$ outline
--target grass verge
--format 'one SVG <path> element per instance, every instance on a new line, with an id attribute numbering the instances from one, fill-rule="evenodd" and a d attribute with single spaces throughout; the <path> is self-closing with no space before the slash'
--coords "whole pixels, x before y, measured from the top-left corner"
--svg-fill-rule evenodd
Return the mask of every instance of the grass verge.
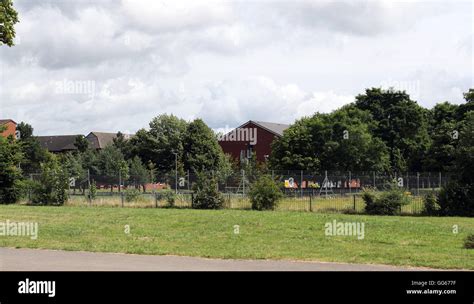
<path id="1" fill-rule="evenodd" d="M 234 210 L 209 211 L 186 209 L 101 208 L 97 207 L 40 207 L 16 205 L 0 205 L 0 222 L 37 222 L 39 226 L 38 239 L 33 240 L 25 236 L 0 236 L 0 247 L 39 248 L 162 255 L 166 254 L 218 258 L 314 260 L 333 262 L 366 263 L 457 269 L 474 269 L 474 250 L 463 248 L 464 239 L 474 232 L 474 219 L 455 217 L 399 217 L 309 213 L 305 212 L 265 212 Z M 324 224 L 334 221 L 342 222 L 357 222 L 365 224 L 365 239 L 359 240 L 354 236 L 325 236 Z M 234 225 L 239 225 L 240 234 L 234 234 Z M 457 225 L 459 233 L 453 233 L 453 225 Z M 130 234 L 125 233 L 126 224 L 130 227 Z"/>

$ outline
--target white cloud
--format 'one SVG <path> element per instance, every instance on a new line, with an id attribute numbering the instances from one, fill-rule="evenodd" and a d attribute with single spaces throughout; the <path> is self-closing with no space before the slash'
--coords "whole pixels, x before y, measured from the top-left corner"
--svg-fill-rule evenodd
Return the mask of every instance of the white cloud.
<path id="1" fill-rule="evenodd" d="M 250 119 L 289 123 L 302 116 L 331 111 L 349 102 L 366 88 L 390 82 L 417 84 L 411 93 L 425 107 L 440 101 L 462 102 L 462 95 L 472 84 L 472 11 L 470 2 L 412 1 L 235 1 L 177 1 L 115 0 L 41 1 L 19 0 L 16 4 L 22 21 L 17 26 L 19 44 L 12 48 L 0 46 L 0 114 L 17 120 L 30 122 L 39 134 L 70 133 L 86 133 L 92 130 L 132 132 L 147 125 L 151 118 L 161 113 L 171 112 L 186 119 L 201 117 L 213 128 L 238 125 Z M 58 93 L 58 84 L 77 86 L 75 93 Z"/>

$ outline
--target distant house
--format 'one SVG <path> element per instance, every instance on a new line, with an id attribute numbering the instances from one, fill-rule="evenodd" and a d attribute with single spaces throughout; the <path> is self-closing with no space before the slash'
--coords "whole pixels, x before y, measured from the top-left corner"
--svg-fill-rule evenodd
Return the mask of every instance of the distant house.
<path id="1" fill-rule="evenodd" d="M 11 135 L 14 137 L 16 137 L 16 129 L 17 123 L 11 119 L 0 119 L 0 127 L 7 127 L 5 128 L 7 129 L 2 132 L 0 132 L 0 136 L 5 137 L 7 137 Z"/>
<path id="2" fill-rule="evenodd" d="M 94 132 L 93 132 L 90 132 L 86 137 L 86 138 L 89 142 L 89 147 L 98 150 L 100 150 L 111 144 L 113 144 L 113 140 L 117 137 L 117 133 Z M 125 139 L 131 138 L 129 137 L 132 136 L 128 134 L 124 134 Z"/>
<path id="3" fill-rule="evenodd" d="M 271 153 L 271 144 L 275 138 L 281 137 L 283 135 L 283 131 L 287 129 L 290 125 L 276 123 L 257 121 L 253 121 L 251 120 L 219 138 L 219 143 L 225 153 L 240 161 L 247 158 L 250 158 L 254 152 L 258 162 L 264 162 Z"/>
<path id="4" fill-rule="evenodd" d="M 36 136 L 42 147 L 53 153 L 63 153 L 77 150 L 75 143 L 77 137 L 83 135 L 69 135 L 47 136 Z M 90 132 L 85 138 L 89 141 L 89 148 L 99 150 L 103 149 L 107 146 L 113 144 L 113 140 L 117 137 L 117 133 L 94 132 Z M 124 135 L 126 139 L 131 135 Z"/>
<path id="5" fill-rule="evenodd" d="M 38 136 L 36 137 L 42 147 L 53 153 L 60 153 L 78 150 L 75 144 L 76 138 L 81 135 L 58 135 L 56 136 Z"/>

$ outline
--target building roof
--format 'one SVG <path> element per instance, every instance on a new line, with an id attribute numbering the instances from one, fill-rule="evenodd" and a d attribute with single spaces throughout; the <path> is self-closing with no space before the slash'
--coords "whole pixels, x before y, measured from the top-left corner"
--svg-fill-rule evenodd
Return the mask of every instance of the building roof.
<path id="1" fill-rule="evenodd" d="M 90 143 L 90 147 L 96 149 L 102 149 L 109 145 L 113 143 L 113 140 L 117 137 L 117 133 L 97 132 L 94 131 L 89 133 L 86 137 L 89 141 Z M 125 138 L 128 138 L 132 135 L 128 134 L 124 134 Z"/>
<path id="2" fill-rule="evenodd" d="M 290 127 L 290 125 L 277 123 L 268 122 L 256 121 L 250 121 L 247 123 L 253 123 L 279 136 L 283 136 L 283 131 Z"/>
<path id="3" fill-rule="evenodd" d="M 66 151 L 77 150 L 77 148 L 74 144 L 76 139 L 78 135 L 61 135 L 57 136 L 36 136 L 41 146 L 51 152 L 59 152 Z"/>
<path id="4" fill-rule="evenodd" d="M 289 125 L 269 122 L 255 121 L 251 120 L 243 124 L 226 134 L 226 136 L 231 133 L 235 131 L 233 130 L 244 128 L 249 124 L 253 124 L 258 126 L 263 129 L 267 130 L 268 132 L 272 133 L 277 136 L 282 136 L 285 129 L 289 128 Z"/>
<path id="5" fill-rule="evenodd" d="M 16 122 L 11 119 L 0 119 L 0 125 L 1 125 L 5 124 L 9 122 L 14 122 L 12 123 L 17 124 Z"/>

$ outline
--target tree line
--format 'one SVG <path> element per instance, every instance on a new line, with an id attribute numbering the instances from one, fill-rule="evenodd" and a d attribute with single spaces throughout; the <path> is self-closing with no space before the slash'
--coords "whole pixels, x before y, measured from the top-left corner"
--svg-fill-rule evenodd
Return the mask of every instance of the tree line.
<path id="1" fill-rule="evenodd" d="M 270 168 L 277 170 L 308 170 L 321 172 L 322 170 L 373 171 L 391 173 L 401 173 L 411 171 L 447 171 L 456 172 L 460 184 L 472 186 L 473 129 L 474 121 L 474 89 L 464 93 L 466 103 L 458 105 L 447 102 L 440 103 L 431 109 L 425 109 L 412 100 L 406 92 L 371 88 L 356 97 L 354 102 L 330 113 L 319 113 L 299 119 L 286 130 L 281 138 L 276 139 L 272 145 L 272 152 L 267 163 L 257 165 L 254 160 L 240 164 L 224 153 L 218 143 L 218 135 L 199 118 L 189 122 L 172 115 L 163 114 L 154 118 L 147 129 L 142 129 L 130 138 L 119 132 L 111 145 L 99 151 L 91 148 L 83 135 L 75 139 L 76 151 L 57 155 L 53 155 L 42 148 L 33 133 L 33 126 L 23 122 L 17 126 L 21 134 L 21 139 L 0 138 L 0 199 L 4 202 L 15 201 L 25 181 L 24 176 L 26 172 L 38 172 L 44 176 L 43 184 L 54 174 L 85 179 L 88 174 L 114 179 L 120 174 L 123 181 L 130 180 L 137 185 L 142 185 L 176 169 L 181 177 L 187 172 L 203 175 L 208 180 L 223 178 L 242 168 L 249 172 L 264 172 Z M 54 193 L 55 185 L 50 185 L 45 188 Z"/>

